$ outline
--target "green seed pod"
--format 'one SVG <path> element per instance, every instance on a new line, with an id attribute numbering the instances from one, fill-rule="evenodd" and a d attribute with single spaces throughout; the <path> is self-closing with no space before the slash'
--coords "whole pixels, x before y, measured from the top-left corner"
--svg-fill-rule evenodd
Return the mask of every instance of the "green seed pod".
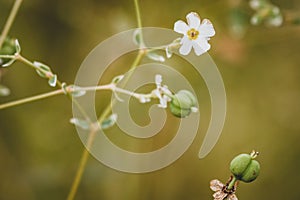
<path id="1" fill-rule="evenodd" d="M 247 183 L 254 181 L 258 176 L 260 171 L 260 164 L 255 160 L 251 160 L 251 162 L 247 169 L 244 173 L 242 177 L 241 176 L 241 181 L 243 181 Z"/>
<path id="2" fill-rule="evenodd" d="M 170 104 L 170 109 L 171 113 L 177 117 L 183 118 L 188 116 L 192 111 L 192 108 L 195 107 L 197 101 L 193 94 L 189 91 L 185 90 L 180 90 L 179 92 L 175 94 Z"/>
<path id="3" fill-rule="evenodd" d="M 15 43 L 15 40 L 7 37 L 4 41 L 4 42 L 0 50 L 0 55 L 14 55 L 17 51 Z M 6 58 L 0 58 L 0 66 L 5 64 L 9 62 L 12 59 Z"/>
<path id="4" fill-rule="evenodd" d="M 253 160 L 255 156 L 247 154 L 240 154 L 233 159 L 230 164 L 230 170 L 232 173 L 236 178 L 237 179 L 247 183 L 254 181 L 257 177 L 259 175 L 260 167 L 259 163 L 255 160 Z"/>

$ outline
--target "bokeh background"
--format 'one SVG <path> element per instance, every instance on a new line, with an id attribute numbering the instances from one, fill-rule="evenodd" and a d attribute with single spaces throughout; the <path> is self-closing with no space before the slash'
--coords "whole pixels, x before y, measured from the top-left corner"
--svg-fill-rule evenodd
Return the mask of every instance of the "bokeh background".
<path id="1" fill-rule="evenodd" d="M 104 166 L 90 155 L 76 199 L 131 200 L 180 200 L 213 199 L 209 186 L 210 180 L 217 178 L 225 182 L 230 175 L 229 163 L 235 155 L 256 149 L 261 153 L 258 158 L 261 164 L 261 173 L 257 180 L 250 184 L 240 183 L 236 196 L 243 200 L 258 199 L 299 199 L 300 139 L 300 60 L 299 55 L 300 45 L 300 27 L 285 23 L 282 27 L 250 26 L 249 19 L 253 12 L 245 1 L 223 0 L 174 1 L 140 0 L 143 26 L 171 28 L 176 20 L 185 18 L 186 14 L 192 11 L 198 12 L 201 17 L 209 18 L 213 23 L 217 33 L 211 40 L 212 48 L 209 53 L 217 65 L 223 77 L 227 94 L 227 117 L 223 132 L 217 144 L 211 153 L 200 161 L 197 156 L 210 117 L 209 98 L 207 91 L 200 99 L 201 115 L 201 127 L 194 143 L 182 157 L 169 167 L 152 173 L 136 175 L 119 172 Z M 84 148 L 75 129 L 68 121 L 72 116 L 71 102 L 63 96 L 58 96 L 0 111 L 0 199 L 66 199 Z M 62 81 L 73 83 L 76 73 L 81 63 L 89 52 L 102 41 L 116 33 L 136 27 L 136 21 L 133 0 L 114 0 L 110 1 L 98 0 L 48 1 L 28 0 L 23 3 L 9 35 L 19 39 L 22 47 L 23 55 L 32 60 L 42 61 L 51 66 Z M 1 84 L 8 86 L 12 92 L 10 96 L 0 98 L 1 103 L 49 91 L 51 90 L 46 81 L 37 76 L 32 69 L 19 62 L 6 69 L 1 69 Z M 299 13 L 300 2 L 296 0 L 276 0 L 272 2 L 280 7 L 285 14 Z M 125 59 L 115 63 L 107 73 L 105 83 L 115 75 L 125 72 L 131 62 Z M 13 0 L 0 0 L 0 24 L 2 28 L 13 4 Z M 108 101 L 110 92 L 100 93 L 98 97 L 102 101 L 96 106 L 100 113 Z M 106 133 L 118 143 L 118 138 L 113 136 L 119 130 L 114 127 Z M 146 111 L 139 106 L 139 110 L 134 108 L 135 116 L 143 116 Z M 166 129 L 172 134 L 175 119 L 170 116 L 172 123 L 168 123 Z M 158 145 L 169 140 L 158 137 L 150 142 Z M 188 66 L 181 69 L 193 82 L 193 73 L 189 73 Z M 236 8 L 241 11 L 242 15 L 235 15 Z M 202 82 L 196 89 L 205 89 Z"/>

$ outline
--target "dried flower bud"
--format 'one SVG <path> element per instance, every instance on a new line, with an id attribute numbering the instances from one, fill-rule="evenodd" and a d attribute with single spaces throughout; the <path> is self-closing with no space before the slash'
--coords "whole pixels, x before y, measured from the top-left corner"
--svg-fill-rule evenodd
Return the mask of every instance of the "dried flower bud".
<path id="1" fill-rule="evenodd" d="M 197 101 L 195 97 L 190 91 L 184 90 L 180 90 L 179 92 L 174 95 L 170 104 L 170 109 L 171 113 L 177 117 L 183 118 L 186 117 L 193 111 Z"/>
<path id="2" fill-rule="evenodd" d="M 255 160 L 253 159 L 255 158 L 257 154 L 255 153 L 250 154 L 252 155 L 246 154 L 241 154 L 237 156 L 231 161 L 230 165 L 230 169 L 232 173 L 236 178 L 237 179 L 247 183 L 254 181 L 258 176 L 260 171 L 260 164 Z"/>

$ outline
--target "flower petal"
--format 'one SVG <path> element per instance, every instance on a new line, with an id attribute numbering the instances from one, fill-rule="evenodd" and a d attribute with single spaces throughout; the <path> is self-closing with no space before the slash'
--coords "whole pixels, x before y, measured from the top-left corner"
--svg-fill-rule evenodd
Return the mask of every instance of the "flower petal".
<path id="1" fill-rule="evenodd" d="M 203 53 L 208 51 L 210 49 L 211 45 L 209 44 L 207 39 L 205 38 L 199 38 L 195 41 L 193 42 L 197 44 L 194 44 L 193 46 L 196 54 L 199 55 L 203 54 Z"/>
<path id="2" fill-rule="evenodd" d="M 189 13 L 187 16 L 186 16 L 188 24 L 190 28 L 193 28 L 197 30 L 199 28 L 200 24 L 200 18 L 198 14 L 194 12 Z"/>
<path id="3" fill-rule="evenodd" d="M 181 41 L 182 46 L 180 47 L 179 52 L 180 54 L 184 55 L 188 55 L 190 52 L 192 48 L 192 44 L 193 42 L 189 40 L 190 39 L 186 36 L 184 36 Z"/>
<path id="4" fill-rule="evenodd" d="M 187 34 L 187 32 L 189 29 L 188 25 L 184 22 L 181 20 L 177 20 L 179 21 L 175 22 L 174 27 L 174 31 L 182 34 Z"/>
<path id="5" fill-rule="evenodd" d="M 195 54 L 198 56 L 199 56 L 205 53 L 206 51 L 201 47 L 199 43 L 195 42 L 193 42 L 192 46 L 193 46 Z"/>
<path id="6" fill-rule="evenodd" d="M 230 194 L 228 199 L 231 200 L 238 200 L 237 196 L 235 194 L 231 194 L 231 196 Z"/>
<path id="7" fill-rule="evenodd" d="M 226 198 L 228 194 L 225 193 L 221 191 L 217 191 L 217 192 L 213 194 L 214 200 L 222 200 Z"/>
<path id="8" fill-rule="evenodd" d="M 158 106 L 162 108 L 167 108 L 167 104 L 168 100 L 167 102 L 167 96 L 164 95 L 161 99 L 160 97 L 160 104 Z"/>
<path id="9" fill-rule="evenodd" d="M 160 74 L 156 74 L 155 77 L 155 82 L 157 86 L 161 86 L 162 80 L 162 76 Z"/>
<path id="10" fill-rule="evenodd" d="M 212 191 L 221 191 L 223 189 L 224 185 L 222 182 L 216 179 L 215 179 L 211 181 L 210 182 L 210 187 Z"/>
<path id="11" fill-rule="evenodd" d="M 201 24 L 199 28 L 200 36 L 203 37 L 211 37 L 215 35 L 215 31 L 213 26 L 211 22 L 207 19 L 204 19 Z"/>

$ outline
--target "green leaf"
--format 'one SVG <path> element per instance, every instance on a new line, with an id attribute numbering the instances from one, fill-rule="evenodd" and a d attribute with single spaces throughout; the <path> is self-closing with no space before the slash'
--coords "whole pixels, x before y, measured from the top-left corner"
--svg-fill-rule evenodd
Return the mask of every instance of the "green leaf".
<path id="1" fill-rule="evenodd" d="M 15 44 L 16 52 L 18 55 L 21 51 L 21 48 L 19 43 L 17 39 L 15 39 Z"/>
<path id="2" fill-rule="evenodd" d="M 136 45 L 141 46 L 142 42 L 141 29 L 136 29 L 133 34 L 133 40 Z"/>
<path id="3" fill-rule="evenodd" d="M 111 127 L 116 123 L 117 119 L 117 114 L 113 114 L 111 115 L 101 123 L 101 128 L 104 129 L 102 130 L 107 129 Z"/>
<path id="4" fill-rule="evenodd" d="M 149 52 L 148 54 L 147 52 L 147 57 L 152 60 L 160 62 L 164 62 L 165 60 L 165 58 L 164 57 L 153 52 Z"/>
<path id="5" fill-rule="evenodd" d="M 16 59 L 9 59 L 9 60 L 5 62 L 6 61 L 3 62 L 4 59 L 2 60 L 1 58 L 1 62 L 0 64 L 2 64 L 1 66 L 3 67 L 7 67 L 11 65 L 15 62 Z M 3 65 L 2 62 L 4 63 Z"/>
<path id="6" fill-rule="evenodd" d="M 70 93 L 74 98 L 82 96 L 86 94 L 86 91 L 82 90 L 82 88 L 78 86 L 74 85 L 69 85 L 71 86 L 67 86 L 71 89 L 72 92 Z"/>
<path id="7" fill-rule="evenodd" d="M 166 49 L 166 54 L 167 58 L 171 58 L 173 54 L 170 49 L 170 46 L 167 46 Z"/>
<path id="8" fill-rule="evenodd" d="M 70 123 L 74 124 L 75 126 L 79 127 L 84 130 L 89 130 L 90 128 L 90 124 L 85 120 L 80 119 L 76 118 L 71 118 L 70 121 Z"/>
<path id="9" fill-rule="evenodd" d="M 6 96 L 10 95 L 10 89 L 3 85 L 0 85 L 0 96 Z"/>
<path id="10" fill-rule="evenodd" d="M 37 67 L 39 69 L 36 69 L 36 71 L 40 77 L 44 78 L 48 78 L 49 74 L 51 74 L 52 73 L 50 67 L 49 67 L 46 65 L 42 63 L 35 61 L 34 60 L 33 65 Z"/>
<path id="11" fill-rule="evenodd" d="M 6 37 L 0 50 L 0 55 L 3 55 L 14 56 L 16 52 L 15 39 L 9 38 L 11 37 Z M 14 63 L 15 59 L 16 58 L 1 58 L 0 61 L 0 65 L 3 67 L 7 67 Z"/>
<path id="12" fill-rule="evenodd" d="M 50 77 L 48 82 L 51 87 L 55 87 L 57 82 L 57 75 L 52 75 L 54 76 Z"/>
<path id="13" fill-rule="evenodd" d="M 120 75 L 115 77 L 114 77 L 111 83 L 116 84 L 120 82 L 124 77 L 124 75 Z"/>

